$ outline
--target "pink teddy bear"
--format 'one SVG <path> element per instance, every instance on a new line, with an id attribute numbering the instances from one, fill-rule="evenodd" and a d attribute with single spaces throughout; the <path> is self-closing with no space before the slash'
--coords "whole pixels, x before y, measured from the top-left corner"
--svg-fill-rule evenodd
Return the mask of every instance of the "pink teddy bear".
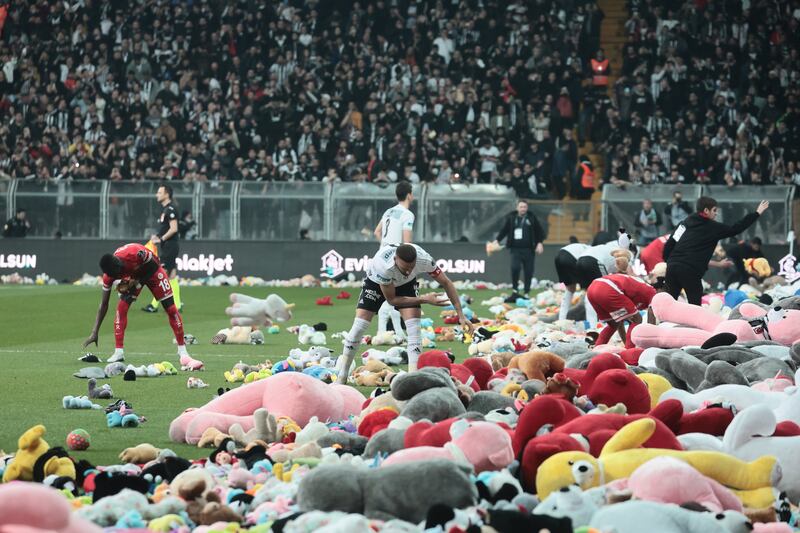
<path id="1" fill-rule="evenodd" d="M 737 341 L 760 340 L 773 340 L 788 347 L 800 340 L 800 310 L 789 310 L 776 306 L 767 312 L 759 306 L 749 303 L 742 304 L 739 309 L 745 319 L 727 320 L 704 308 L 686 303 L 675 301 L 668 293 L 659 293 L 652 299 L 651 306 L 658 321 L 680 324 L 678 327 L 666 327 L 649 324 L 641 324 L 634 328 L 631 334 L 634 344 L 638 347 L 678 348 L 702 345 L 713 336 L 722 333 L 730 333 L 736 336 Z"/>
<path id="2" fill-rule="evenodd" d="M 472 422 L 462 419 L 453 423 L 450 427 L 451 441 L 446 443 L 443 447 L 427 446 L 418 446 L 397 451 L 391 455 L 383 462 L 382 466 L 440 458 L 472 464 L 476 474 L 486 471 L 496 471 L 506 467 L 514 460 L 514 456 L 511 438 L 506 430 L 494 423 L 480 421 Z"/>

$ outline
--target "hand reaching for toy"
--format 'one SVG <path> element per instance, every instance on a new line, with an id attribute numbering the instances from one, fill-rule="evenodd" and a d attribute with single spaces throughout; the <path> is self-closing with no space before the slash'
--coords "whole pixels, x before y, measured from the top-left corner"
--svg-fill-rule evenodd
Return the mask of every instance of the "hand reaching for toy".
<path id="1" fill-rule="evenodd" d="M 469 319 L 462 315 L 460 319 L 460 323 L 463 329 L 463 331 L 466 335 L 467 333 L 471 335 L 474 333 L 474 326 Z"/>
<path id="2" fill-rule="evenodd" d="M 98 333 L 96 332 L 92 332 L 88 338 L 83 342 L 83 348 L 85 348 L 88 346 L 93 343 L 97 346 L 98 344 Z"/>
<path id="3" fill-rule="evenodd" d="M 424 303 L 436 306 L 445 307 L 451 304 L 449 299 L 446 294 L 442 293 L 429 293 L 419 297 L 423 304 Z"/>
<path id="4" fill-rule="evenodd" d="M 757 207 L 756 212 L 760 215 L 768 209 L 769 205 L 769 201 L 764 200 L 760 202 L 759 206 Z"/>

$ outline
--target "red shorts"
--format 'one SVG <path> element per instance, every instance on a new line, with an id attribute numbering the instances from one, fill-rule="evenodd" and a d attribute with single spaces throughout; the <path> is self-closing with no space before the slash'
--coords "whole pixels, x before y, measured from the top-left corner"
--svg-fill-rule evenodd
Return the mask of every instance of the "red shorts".
<path id="1" fill-rule="evenodd" d="M 604 322 L 614 321 L 618 323 L 638 313 L 638 309 L 635 303 L 618 288 L 608 283 L 602 277 L 593 281 L 587 291 L 587 297 L 595 310 L 599 321 Z"/>
<path id="2" fill-rule="evenodd" d="M 168 274 L 163 267 L 159 266 L 155 273 L 145 282 L 145 284 L 153 295 L 156 300 L 160 302 L 173 296 L 173 293 Z M 139 288 L 128 293 L 134 299 L 139 296 L 142 289 L 140 286 Z"/>

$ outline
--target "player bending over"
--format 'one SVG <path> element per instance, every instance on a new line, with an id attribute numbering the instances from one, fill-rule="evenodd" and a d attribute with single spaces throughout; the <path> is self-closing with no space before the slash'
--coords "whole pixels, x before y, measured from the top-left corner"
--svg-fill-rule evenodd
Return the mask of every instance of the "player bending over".
<path id="1" fill-rule="evenodd" d="M 374 257 L 362 285 L 353 326 L 345 338 L 343 355 L 340 362 L 337 382 L 342 384 L 346 383 L 356 350 L 373 317 L 384 301 L 397 308 L 406 324 L 409 371 L 415 371 L 421 351 L 421 331 L 420 327 L 421 307 L 422 303 L 439 306 L 447 306 L 452 302 L 464 331 L 470 333 L 474 330 L 472 324 L 463 314 L 458 293 L 451 280 L 438 268 L 430 255 L 419 246 L 412 244 L 405 244 L 398 246 L 383 246 Z M 417 277 L 421 273 L 425 273 L 435 280 L 445 290 L 446 296 L 439 293 L 430 293 L 419 297 Z"/>
<path id="2" fill-rule="evenodd" d="M 123 349 L 128 310 L 145 285 L 165 309 L 178 346 L 178 353 L 183 370 L 199 370 L 203 368 L 203 363 L 190 357 L 186 349 L 181 316 L 175 304 L 169 278 L 166 272 L 159 264 L 152 252 L 140 244 L 132 243 L 118 248 L 114 253 L 101 256 L 100 267 L 103 272 L 103 293 L 93 329 L 89 337 L 83 343 L 84 348 L 93 343 L 97 346 L 99 329 L 107 313 L 113 281 L 119 280 L 118 290 L 120 295 L 115 316 L 115 336 L 116 348 L 113 355 L 107 362 L 124 361 Z"/>
<path id="3" fill-rule="evenodd" d="M 656 287 L 652 286 L 636 277 L 624 274 L 611 274 L 593 280 L 589 286 L 586 296 L 597 313 L 598 319 L 606 325 L 600 333 L 595 345 L 607 344 L 615 332 L 619 332 L 621 339 L 626 342 L 626 346 L 630 346 L 629 338 L 631 329 L 642 321 L 639 311 L 647 309 L 657 291 Z M 626 321 L 630 323 L 627 334 L 624 327 Z M 662 279 L 658 284 L 664 284 Z"/>

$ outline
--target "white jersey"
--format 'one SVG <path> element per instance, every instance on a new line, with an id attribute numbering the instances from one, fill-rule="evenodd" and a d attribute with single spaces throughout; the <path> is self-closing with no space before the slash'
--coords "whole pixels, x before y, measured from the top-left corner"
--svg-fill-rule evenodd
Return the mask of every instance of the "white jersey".
<path id="1" fill-rule="evenodd" d="M 382 228 L 381 241 L 381 248 L 390 245 L 398 245 L 403 244 L 403 230 L 413 230 L 413 226 L 415 219 L 414 214 L 407 208 L 401 204 L 397 205 L 386 210 L 381 219 Z"/>
<path id="2" fill-rule="evenodd" d="M 417 245 L 413 245 L 417 252 L 417 258 L 415 266 L 411 272 L 407 275 L 403 274 L 398 268 L 395 263 L 395 258 L 397 246 L 389 245 L 381 248 L 374 257 L 367 271 L 367 278 L 378 284 L 387 285 L 392 285 L 397 287 L 413 281 L 420 273 L 424 273 L 434 276 L 438 275 L 440 270 L 431 256 L 423 249 Z"/>
<path id="3" fill-rule="evenodd" d="M 615 250 L 619 249 L 619 244 L 617 240 L 600 245 L 594 246 L 589 248 L 580 255 L 580 257 L 584 257 L 588 256 L 596 259 L 601 268 L 601 272 L 605 269 L 604 275 L 607 274 L 617 273 L 616 265 L 616 261 L 612 254 Z"/>
<path id="4" fill-rule="evenodd" d="M 566 246 L 561 249 L 565 251 L 577 259 L 586 251 L 592 247 L 587 244 L 578 243 L 574 243 Z"/>

